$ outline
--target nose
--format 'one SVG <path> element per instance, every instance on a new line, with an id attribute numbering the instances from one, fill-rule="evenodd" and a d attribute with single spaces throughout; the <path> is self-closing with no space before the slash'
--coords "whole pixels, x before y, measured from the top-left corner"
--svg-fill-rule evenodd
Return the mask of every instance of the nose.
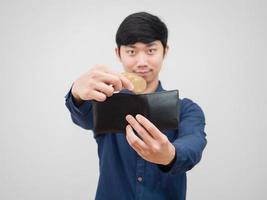
<path id="1" fill-rule="evenodd" d="M 147 56 L 143 53 L 139 53 L 138 57 L 137 58 L 137 64 L 139 67 L 143 67 L 147 66 Z"/>

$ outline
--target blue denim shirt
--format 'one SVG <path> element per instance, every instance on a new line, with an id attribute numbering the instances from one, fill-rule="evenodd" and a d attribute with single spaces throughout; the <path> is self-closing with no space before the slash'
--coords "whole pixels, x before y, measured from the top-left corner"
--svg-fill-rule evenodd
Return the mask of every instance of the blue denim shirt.
<path id="1" fill-rule="evenodd" d="M 99 169 L 100 174 L 95 200 L 182 200 L 186 199 L 186 171 L 190 170 L 200 161 L 202 154 L 207 142 L 204 130 L 205 124 L 205 120 L 203 112 L 199 106 L 188 98 L 183 99 L 179 99 L 180 103 L 180 115 L 179 130 L 166 131 L 165 134 L 175 147 L 176 151 L 176 157 L 170 166 L 165 166 L 152 163 L 141 158 L 131 147 L 126 140 L 125 133 L 110 134 L 108 133 L 95 138 L 98 145 Z M 92 108 L 91 101 L 85 101 L 78 108 L 75 104 L 70 91 L 66 96 L 66 102 L 65 103 L 71 114 L 72 121 L 79 126 L 85 129 L 91 130 L 93 126 Z M 159 82 L 156 92 L 164 90 Z"/>

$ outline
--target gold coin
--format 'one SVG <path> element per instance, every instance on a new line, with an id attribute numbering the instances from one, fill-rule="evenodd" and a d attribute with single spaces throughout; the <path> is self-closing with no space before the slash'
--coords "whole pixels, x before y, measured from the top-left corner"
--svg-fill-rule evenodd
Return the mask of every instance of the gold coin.
<path id="1" fill-rule="evenodd" d="M 140 93 L 141 93 L 146 89 L 147 85 L 145 79 L 140 76 L 136 75 L 137 74 L 127 72 L 123 72 L 122 75 L 126 78 L 132 83 L 134 87 L 133 92 L 137 94 Z"/>

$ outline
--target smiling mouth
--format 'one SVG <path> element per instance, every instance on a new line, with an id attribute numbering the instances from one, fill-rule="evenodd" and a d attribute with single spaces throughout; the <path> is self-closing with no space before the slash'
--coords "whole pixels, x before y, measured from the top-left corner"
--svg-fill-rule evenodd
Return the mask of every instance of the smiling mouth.
<path id="1" fill-rule="evenodd" d="M 133 72 L 140 76 L 147 76 L 150 72 L 150 70 L 146 70 L 142 71 L 137 71 Z"/>

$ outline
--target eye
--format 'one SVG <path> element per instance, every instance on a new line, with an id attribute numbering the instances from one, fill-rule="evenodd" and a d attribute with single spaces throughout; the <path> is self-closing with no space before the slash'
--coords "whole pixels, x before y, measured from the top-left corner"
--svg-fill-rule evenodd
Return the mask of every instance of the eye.
<path id="1" fill-rule="evenodd" d="M 150 49 L 148 49 L 148 54 L 150 54 L 150 55 L 155 53 L 157 50 L 158 49 L 152 48 Z"/>
<path id="2" fill-rule="evenodd" d="M 129 55 L 134 55 L 135 53 L 136 52 L 132 49 L 130 49 L 125 52 Z"/>

